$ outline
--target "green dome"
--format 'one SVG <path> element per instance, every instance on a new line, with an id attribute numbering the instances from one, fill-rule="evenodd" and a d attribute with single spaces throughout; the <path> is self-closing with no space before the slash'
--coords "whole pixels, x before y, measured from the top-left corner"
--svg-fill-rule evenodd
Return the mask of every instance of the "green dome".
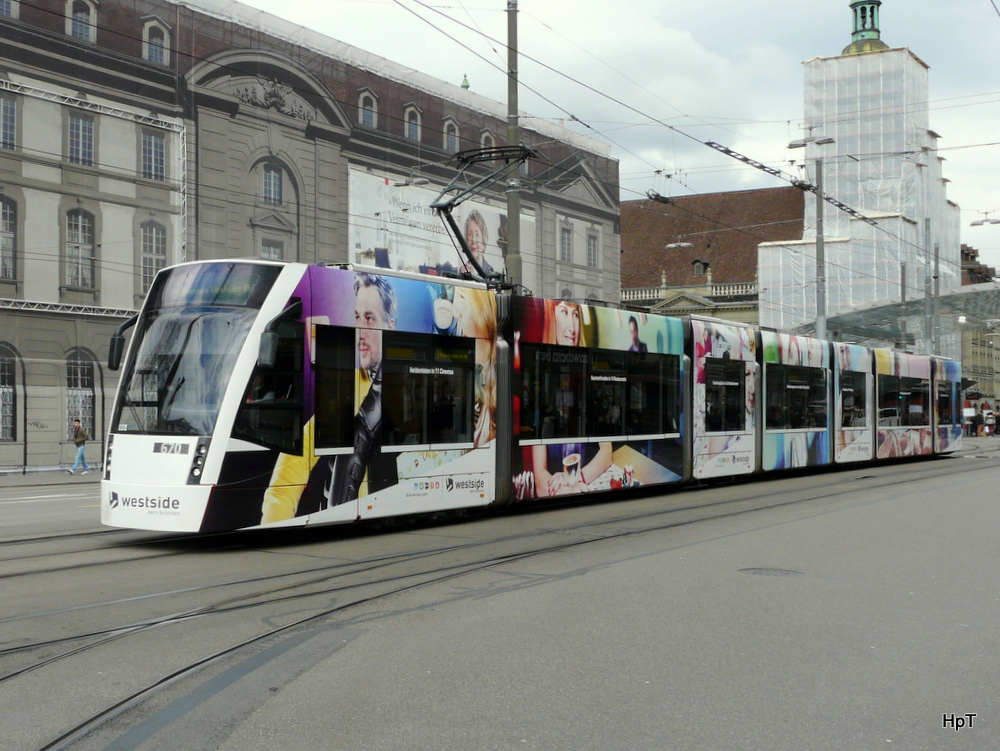
<path id="1" fill-rule="evenodd" d="M 842 55 L 858 54 L 889 49 L 889 46 L 880 40 L 879 15 L 881 0 L 853 0 L 850 4 L 853 18 L 852 42 L 843 50 Z"/>

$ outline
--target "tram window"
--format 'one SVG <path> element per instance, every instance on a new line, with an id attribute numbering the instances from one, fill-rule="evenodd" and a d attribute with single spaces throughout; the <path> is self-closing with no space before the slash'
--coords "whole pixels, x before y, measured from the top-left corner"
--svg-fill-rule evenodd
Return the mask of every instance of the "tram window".
<path id="1" fill-rule="evenodd" d="M 556 438 L 585 436 L 585 412 L 589 355 L 587 350 L 580 348 L 528 344 L 522 347 L 522 384 L 521 437 Z"/>
<path id="2" fill-rule="evenodd" d="M 866 374 L 852 371 L 840 372 L 840 393 L 841 425 L 845 428 L 861 428 L 866 426 L 867 380 Z"/>
<path id="3" fill-rule="evenodd" d="M 735 361 L 724 358 L 705 358 L 706 382 L 705 423 L 707 432 L 736 432 L 745 430 L 746 418 L 745 389 L 745 364 L 741 361 Z"/>
<path id="4" fill-rule="evenodd" d="M 303 341 L 303 324 L 291 321 L 282 321 L 277 330 L 279 337 L 274 366 L 255 368 L 234 425 L 233 434 L 244 439 L 289 453 L 300 454 L 302 449 L 302 405 L 301 401 L 304 354 Z"/>
<path id="5" fill-rule="evenodd" d="M 925 426 L 930 424 L 929 417 L 930 388 L 928 380 L 915 378 L 885 375 L 878 375 L 879 414 L 879 426 L 885 427 L 896 426 Z"/>
<path id="6" fill-rule="evenodd" d="M 457 338 L 385 332 L 382 395 L 382 445 L 420 445 L 448 443 L 471 443 L 473 439 L 473 425 L 475 374 L 475 340 Z"/>
<path id="7" fill-rule="evenodd" d="M 680 415 L 680 357 L 674 356 L 528 344 L 521 347 L 521 378 L 520 437 L 525 438 L 566 438 L 661 434 L 677 432 Z"/>
<path id="8" fill-rule="evenodd" d="M 680 413 L 680 360 L 678 356 L 643 353 L 629 353 L 628 370 L 627 433 L 635 435 L 677 433 Z"/>
<path id="9" fill-rule="evenodd" d="M 765 397 L 767 429 L 827 428 L 827 403 L 826 372 L 819 368 L 767 363 L 765 372 L 766 390 Z"/>
<path id="10" fill-rule="evenodd" d="M 353 446 L 353 425 L 358 406 L 355 402 L 355 332 L 352 328 L 329 326 L 316 326 L 315 381 L 315 442 L 317 448 L 344 448 Z"/>
<path id="11" fill-rule="evenodd" d="M 940 382 L 937 386 L 937 397 L 936 404 L 938 425 L 952 425 L 958 422 L 954 407 L 952 396 L 951 382 Z"/>
<path id="12" fill-rule="evenodd" d="M 606 350 L 592 351 L 587 388 L 587 412 L 588 436 L 619 436 L 624 434 L 627 376 L 626 377 L 625 353 Z"/>

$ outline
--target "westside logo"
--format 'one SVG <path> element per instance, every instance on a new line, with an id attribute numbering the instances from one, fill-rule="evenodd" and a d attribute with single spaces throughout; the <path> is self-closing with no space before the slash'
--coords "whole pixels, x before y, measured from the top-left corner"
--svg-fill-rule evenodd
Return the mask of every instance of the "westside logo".
<path id="1" fill-rule="evenodd" d="M 110 495 L 110 509 L 124 508 L 143 509 L 165 511 L 179 511 L 181 503 L 179 499 L 167 497 L 133 496 L 120 495 L 116 492 L 112 491 Z"/>
<path id="2" fill-rule="evenodd" d="M 484 479 L 480 477 L 463 479 L 456 479 L 449 476 L 446 480 L 446 491 L 450 492 L 455 490 L 482 491 L 486 488 Z"/>

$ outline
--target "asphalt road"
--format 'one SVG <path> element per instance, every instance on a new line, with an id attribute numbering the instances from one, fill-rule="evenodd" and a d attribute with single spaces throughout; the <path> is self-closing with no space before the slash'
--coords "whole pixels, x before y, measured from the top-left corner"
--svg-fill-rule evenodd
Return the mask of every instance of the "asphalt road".
<path id="1" fill-rule="evenodd" d="M 990 440 L 968 441 L 965 456 L 713 487 L 622 503 L 603 503 L 355 535 L 243 538 L 225 545 L 148 541 L 139 533 L 122 533 L 88 553 L 88 566 L 54 579 L 48 563 L 0 563 L 0 582 L 21 614 L 13 621 L 0 617 L 0 634 L 29 623 L 27 631 L 57 635 L 94 616 L 87 585 L 127 598 L 117 609 L 155 600 L 171 588 L 209 588 L 234 576 L 334 571 L 336 586 L 282 607 L 277 598 L 227 614 L 224 629 L 196 617 L 181 637 L 167 621 L 116 653 L 93 650 L 57 681 L 42 668 L 0 687 L 0 720 L 11 748 L 272 751 L 454 749 L 649 749 L 859 749 L 997 749 L 1000 741 L 1000 518 L 997 494 L 1000 459 Z M 60 746 L 50 744 L 59 732 L 116 697 L 114 686 L 155 664 L 158 676 L 217 652 L 224 644 L 307 615 L 308 620 L 193 670 L 96 729 Z M 1 507 L 24 530 L 38 530 L 44 519 L 89 530 L 87 495 L 97 488 L 82 484 L 62 487 L 68 498 L 27 498 L 19 508 L 9 487 L 0 489 Z M 118 585 L 98 575 L 109 556 L 128 558 Z M 406 561 L 378 580 L 353 578 L 396 557 Z M 42 616 L 58 602 L 82 609 L 53 621 Z M 306 579 L 281 579 L 282 593 L 300 593 Z M 0 638 L 0 678 L 9 671 L 8 641 Z"/>

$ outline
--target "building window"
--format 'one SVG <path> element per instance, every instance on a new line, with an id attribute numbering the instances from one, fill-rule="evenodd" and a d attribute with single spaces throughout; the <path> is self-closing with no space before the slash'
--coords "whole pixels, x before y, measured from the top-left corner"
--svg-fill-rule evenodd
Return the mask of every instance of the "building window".
<path id="1" fill-rule="evenodd" d="M 158 19 L 145 21 L 143 28 L 143 57 L 149 62 L 160 65 L 165 65 L 169 63 L 169 31 Z"/>
<path id="2" fill-rule="evenodd" d="M 67 213 L 66 285 L 91 289 L 94 285 L 94 220 L 92 215 L 81 210 L 74 210 Z"/>
<path id="3" fill-rule="evenodd" d="M 265 203 L 273 205 L 282 205 L 282 173 L 279 167 L 269 164 L 263 166 L 263 199 Z"/>
<path id="4" fill-rule="evenodd" d="M 147 58 L 150 62 L 161 65 L 165 63 L 165 36 L 162 30 L 156 27 L 152 27 L 149 32 L 147 46 Z"/>
<path id="5" fill-rule="evenodd" d="M 159 133 L 143 132 L 141 139 L 141 146 L 142 176 L 147 179 L 162 181 L 165 179 L 165 136 Z"/>
<path id="6" fill-rule="evenodd" d="M 408 140 L 421 141 L 421 124 L 419 111 L 415 107 L 411 106 L 406 108 L 405 115 L 405 135 Z"/>
<path id="7" fill-rule="evenodd" d="M 0 147 L 7 149 L 14 149 L 16 144 L 16 99 L 5 96 L 0 98 Z"/>
<path id="8" fill-rule="evenodd" d="M 693 262 L 693 274 L 696 276 L 701 276 L 706 274 L 708 270 L 709 266 L 708 262 L 700 261 L 701 260 Z"/>
<path id="9" fill-rule="evenodd" d="M 17 276 L 16 251 L 16 204 L 9 198 L 0 198 L 0 279 L 9 280 L 16 280 Z"/>
<path id="10" fill-rule="evenodd" d="M 148 292 L 157 273 L 166 266 L 166 228 L 159 224 L 151 221 L 143 224 L 141 228 L 141 236 L 142 294 Z"/>
<path id="11" fill-rule="evenodd" d="M 482 149 L 491 149 L 495 148 L 495 139 L 492 134 L 488 132 L 484 132 L 481 137 L 481 141 L 480 144 Z"/>
<path id="12" fill-rule="evenodd" d="M 76 39 L 91 42 L 96 42 L 96 6 L 89 0 L 67 0 L 66 9 L 66 33 Z"/>
<path id="13" fill-rule="evenodd" d="M 12 442 L 16 440 L 16 359 L 4 346 L 0 346 L 0 442 Z"/>
<path id="14" fill-rule="evenodd" d="M 373 128 L 377 127 L 377 101 L 372 94 L 366 93 L 361 95 L 359 106 L 359 118 L 360 124 L 366 127 Z"/>
<path id="15" fill-rule="evenodd" d="M 262 240 L 261 249 L 261 258 L 265 260 L 281 261 L 284 260 L 283 246 L 284 244 L 282 241 L 266 238 Z"/>
<path id="16" fill-rule="evenodd" d="M 10 18 L 19 18 L 19 0 L 0 0 L 0 16 Z"/>
<path id="17" fill-rule="evenodd" d="M 559 260 L 564 263 L 572 263 L 573 259 L 573 231 L 571 227 L 560 227 Z"/>
<path id="18" fill-rule="evenodd" d="M 453 121 L 450 120 L 445 122 L 444 137 L 444 149 L 449 152 L 455 152 L 458 150 L 459 138 L 459 132 L 457 124 Z"/>
<path id="19" fill-rule="evenodd" d="M 587 265 L 596 268 L 598 264 L 598 238 L 596 234 L 588 233 L 587 238 Z"/>
<path id="20" fill-rule="evenodd" d="M 94 362 L 77 357 L 71 357 L 66 364 L 67 378 L 66 382 L 67 390 L 66 394 L 67 402 L 67 435 L 72 437 L 73 425 L 73 420 L 79 419 L 89 435 L 94 436 L 95 393 Z"/>
<path id="21" fill-rule="evenodd" d="M 70 162 L 87 166 L 92 166 L 94 162 L 94 122 L 91 118 L 72 113 L 69 117 L 69 128 L 68 157 Z"/>

